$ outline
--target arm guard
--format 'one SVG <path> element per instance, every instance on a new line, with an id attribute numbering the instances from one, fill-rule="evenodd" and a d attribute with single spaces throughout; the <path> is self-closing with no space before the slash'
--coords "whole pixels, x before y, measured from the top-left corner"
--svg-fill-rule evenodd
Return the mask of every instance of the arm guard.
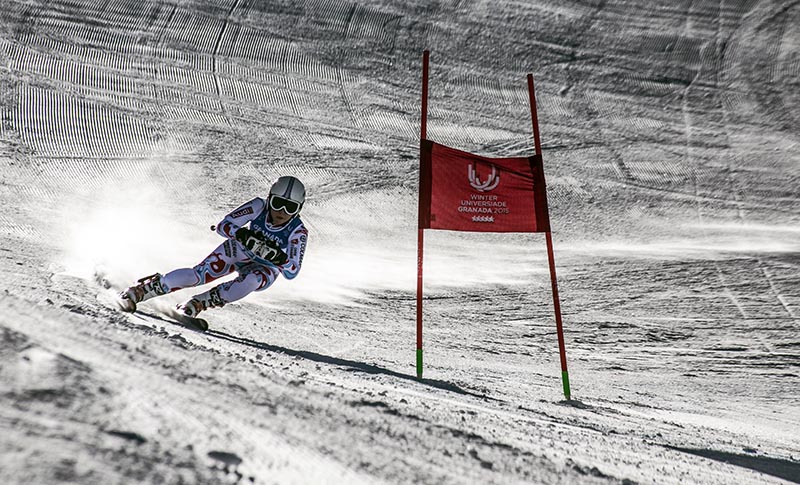
<path id="1" fill-rule="evenodd" d="M 308 232 L 306 228 L 301 224 L 294 230 L 289 238 L 289 243 L 287 251 L 288 260 L 283 264 L 278 266 L 285 278 L 292 279 L 296 277 L 300 270 L 306 248 Z"/>
<path id="2" fill-rule="evenodd" d="M 237 231 L 249 222 L 256 218 L 266 206 L 266 202 L 260 198 L 255 198 L 244 204 L 225 216 L 216 226 L 216 232 L 223 237 L 231 239 L 235 239 Z"/>

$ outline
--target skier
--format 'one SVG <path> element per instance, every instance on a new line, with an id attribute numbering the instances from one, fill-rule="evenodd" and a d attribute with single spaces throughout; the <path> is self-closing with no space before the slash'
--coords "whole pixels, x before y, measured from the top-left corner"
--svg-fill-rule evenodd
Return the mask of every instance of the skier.
<path id="1" fill-rule="evenodd" d="M 296 177 L 282 176 L 271 186 L 267 200 L 257 197 L 229 213 L 216 227 L 216 232 L 227 239 L 201 262 L 192 268 L 176 269 L 164 275 L 156 274 L 140 279 L 137 283 L 121 293 L 123 310 L 134 312 L 138 303 L 184 288 L 202 285 L 237 271 L 239 277 L 196 295 L 176 308 L 185 316 L 195 320 L 200 312 L 209 308 L 221 307 L 244 297 L 254 291 L 261 291 L 272 285 L 281 272 L 287 280 L 295 278 L 300 270 L 306 246 L 308 233 L 299 216 L 305 200 L 305 187 Z"/>

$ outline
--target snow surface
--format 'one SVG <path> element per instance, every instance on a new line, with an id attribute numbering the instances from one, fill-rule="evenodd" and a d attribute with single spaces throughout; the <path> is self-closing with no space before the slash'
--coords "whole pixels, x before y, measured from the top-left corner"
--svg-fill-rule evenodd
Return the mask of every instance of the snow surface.
<path id="1" fill-rule="evenodd" d="M 400 2 L 218 0 L 4 0 L 0 17 L 0 305 L 0 483 L 512 483 L 739 484 L 800 482 L 800 73 L 800 3 L 791 0 Z M 431 49 L 429 137 L 437 142 L 491 156 L 531 154 L 533 145 L 525 75 L 535 75 L 573 398 L 564 402 L 543 234 L 501 235 L 426 232 L 425 380 L 416 380 L 414 368 L 417 185 L 421 59 L 425 47 Z M 310 197 L 303 216 L 312 234 L 301 277 L 208 314 L 212 331 L 200 334 L 173 323 L 163 312 L 193 293 L 190 289 L 141 305 L 141 312 L 130 316 L 116 311 L 113 293 L 141 276 L 195 264 L 220 242 L 208 228 L 239 203 L 263 194 L 274 177 L 294 173 L 306 183 Z"/>

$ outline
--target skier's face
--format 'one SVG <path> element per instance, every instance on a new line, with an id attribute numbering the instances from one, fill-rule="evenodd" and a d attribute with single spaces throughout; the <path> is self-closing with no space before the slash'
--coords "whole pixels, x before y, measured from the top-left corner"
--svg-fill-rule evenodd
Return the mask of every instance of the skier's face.
<path id="1" fill-rule="evenodd" d="M 292 216 L 288 214 L 283 210 L 279 210 L 277 211 L 271 208 L 270 209 L 270 213 L 272 221 L 274 224 L 279 226 L 284 224 L 288 222 L 292 217 Z"/>
<path id="2" fill-rule="evenodd" d="M 293 216 L 297 214 L 302 206 L 302 204 L 292 200 L 284 198 L 274 194 L 271 194 L 269 198 L 269 203 L 270 215 L 272 223 L 279 226 L 285 224 L 291 220 Z"/>

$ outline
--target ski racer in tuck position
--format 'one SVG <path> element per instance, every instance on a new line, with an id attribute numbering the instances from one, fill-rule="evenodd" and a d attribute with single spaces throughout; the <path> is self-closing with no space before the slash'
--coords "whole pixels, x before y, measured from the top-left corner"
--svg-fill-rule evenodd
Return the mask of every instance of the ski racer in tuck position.
<path id="1" fill-rule="evenodd" d="M 200 311 L 221 306 L 241 299 L 254 291 L 261 291 L 271 286 L 281 272 L 287 280 L 295 278 L 300 270 L 307 242 L 308 233 L 299 216 L 305 200 L 305 187 L 296 177 L 282 176 L 272 185 L 267 200 L 257 197 L 229 213 L 216 227 L 216 232 L 227 239 L 201 262 L 192 268 L 176 269 L 164 275 L 156 274 L 140 279 L 137 283 L 120 294 L 123 310 L 134 312 L 138 303 L 185 288 L 206 284 L 236 271 L 240 276 L 194 296 L 184 303 L 177 306 L 178 311 L 191 319 L 196 319 Z"/>

